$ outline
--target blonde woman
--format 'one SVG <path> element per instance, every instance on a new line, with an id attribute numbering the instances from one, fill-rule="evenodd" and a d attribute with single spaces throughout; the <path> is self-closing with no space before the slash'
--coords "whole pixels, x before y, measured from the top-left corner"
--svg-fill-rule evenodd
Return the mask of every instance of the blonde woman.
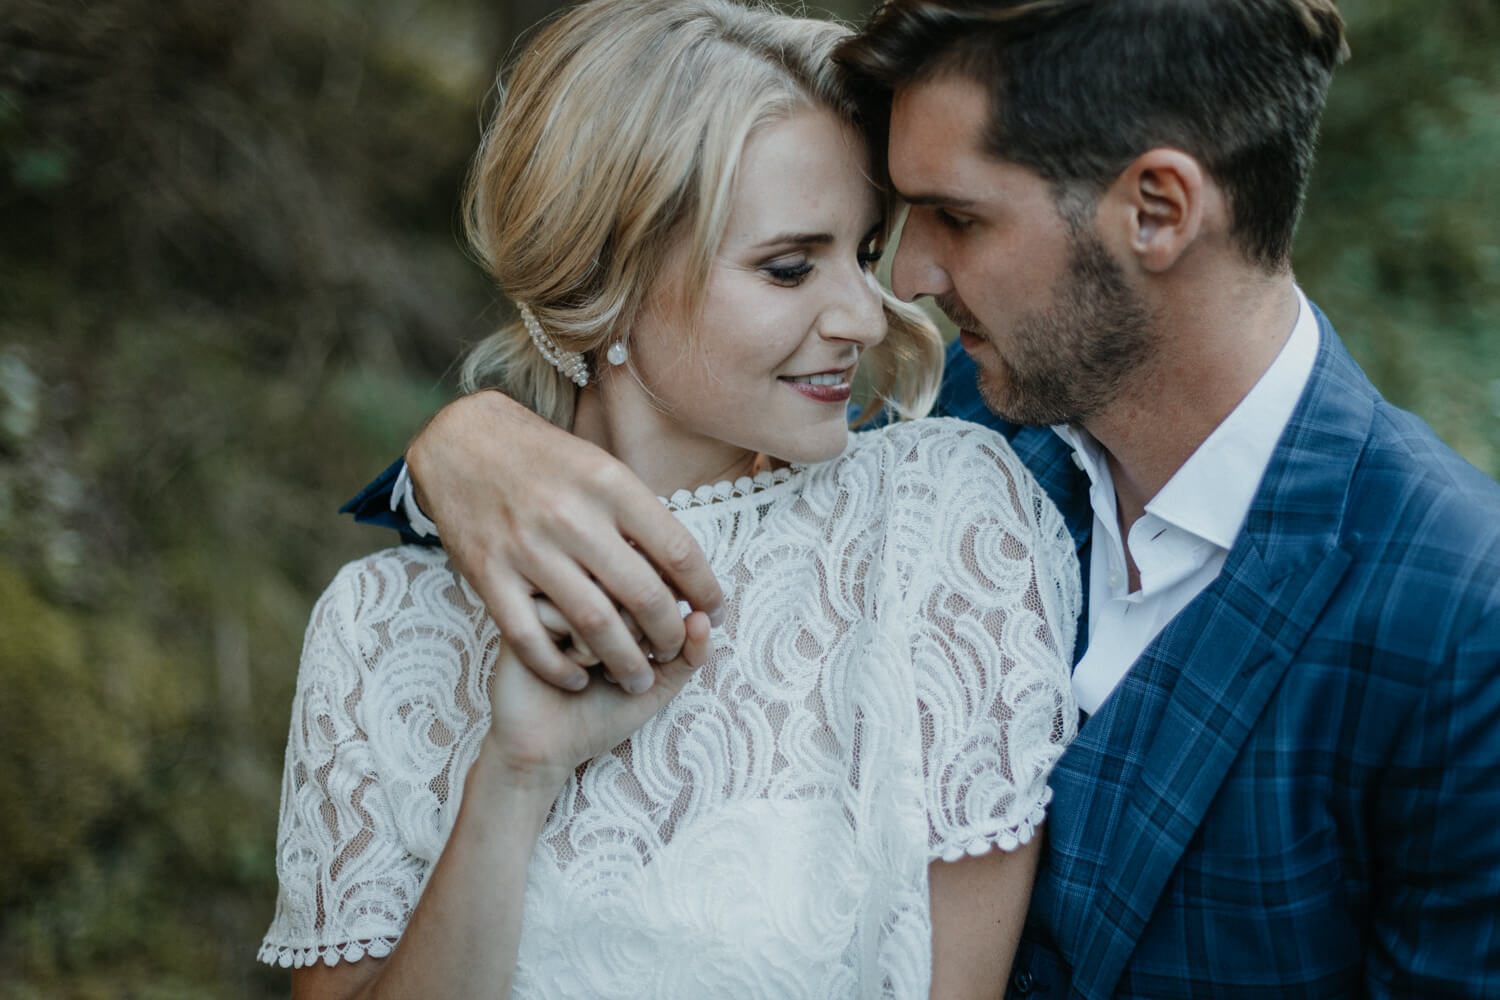
<path id="1" fill-rule="evenodd" d="M 830 54 L 844 29 L 719 0 L 593 0 L 542 28 L 515 65 L 471 172 L 469 212 L 474 248 L 523 317 L 477 349 L 464 369 L 469 387 L 496 386 L 621 460 L 675 508 L 725 584 L 725 608 L 705 665 L 711 622 L 699 611 L 688 616 L 688 649 L 642 694 L 597 682 L 574 694 L 545 683 L 521 664 L 442 551 L 405 545 L 348 565 L 320 599 L 308 630 L 290 733 L 278 842 L 280 897 L 260 958 L 291 968 L 296 997 L 972 997 L 1001 995 L 1028 897 L 1051 766 L 1075 729 L 1068 674 L 1079 597 L 1076 564 L 1061 519 L 999 436 L 953 421 L 909 421 L 851 436 L 845 419 L 857 368 L 881 406 L 909 417 L 925 411 L 935 389 L 942 347 L 929 325 L 882 290 L 872 274 L 890 218 Z M 583 666 L 596 660 L 576 641 L 569 654 Z"/>

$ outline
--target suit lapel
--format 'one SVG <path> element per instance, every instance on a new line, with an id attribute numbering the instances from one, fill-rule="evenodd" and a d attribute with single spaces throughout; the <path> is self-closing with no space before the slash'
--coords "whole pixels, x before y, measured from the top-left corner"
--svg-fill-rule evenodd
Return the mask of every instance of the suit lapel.
<path id="1" fill-rule="evenodd" d="M 1085 816 L 1067 826 L 1071 835 L 1101 840 L 1074 856 L 1101 856 L 1096 885 L 1086 896 L 1088 912 L 1075 914 L 1074 991 L 1087 996 L 1110 996 L 1167 883 L 1267 703 L 1348 566 L 1350 556 L 1338 547 L 1346 491 L 1369 429 L 1375 394 L 1319 313 L 1322 343 L 1309 385 L 1282 438 L 1221 575 L 1159 635 L 1095 718 L 1082 730 L 1076 750 L 1085 755 L 1110 753 L 1129 764 L 1114 789 L 1078 789 L 1089 795 Z"/>
<path id="2" fill-rule="evenodd" d="M 1347 553 L 1325 548 L 1315 562 L 1277 579 L 1256 558 L 1242 558 L 1235 570 L 1240 575 L 1204 593 L 1177 618 L 1135 667 L 1157 704 L 1142 707 L 1155 718 L 1139 769 L 1127 792 L 1094 899 L 1094 918 L 1075 975 L 1085 994 L 1102 996 L 1111 993 L 1167 882 L 1296 651 L 1349 564 Z"/>

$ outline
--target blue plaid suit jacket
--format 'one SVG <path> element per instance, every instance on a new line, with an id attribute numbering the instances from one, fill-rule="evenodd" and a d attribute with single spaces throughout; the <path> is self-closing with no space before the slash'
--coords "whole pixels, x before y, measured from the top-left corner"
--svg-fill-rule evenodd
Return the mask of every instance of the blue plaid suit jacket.
<path id="1" fill-rule="evenodd" d="M 1423 423 L 1380 398 L 1319 312 L 1322 343 L 1314 371 L 1219 578 L 1167 626 L 1081 733 L 1054 771 L 1049 836 L 1009 991 L 1012 997 L 1500 997 L 1500 487 L 1447 450 Z M 973 363 L 955 350 L 945 380 L 942 410 L 1000 427 L 1065 513 L 1087 575 L 1091 522 L 1087 479 L 1051 430 L 1007 425 L 986 413 L 975 389 Z"/>
<path id="2" fill-rule="evenodd" d="M 1054 772 L 1048 839 L 1010 986 L 1011 997 L 1500 997 L 1500 488 L 1446 449 L 1423 423 L 1382 400 L 1319 313 L 1322 343 L 1314 371 L 1219 578 L 1167 626 L 1080 734 Z M 956 347 L 949 359 L 941 410 L 1000 428 L 1064 512 L 1087 575 L 1092 518 L 1086 479 L 1052 431 L 1004 424 L 982 407 L 971 361 Z M 362 519 L 404 529 L 387 504 L 396 465 L 344 508 Z"/>

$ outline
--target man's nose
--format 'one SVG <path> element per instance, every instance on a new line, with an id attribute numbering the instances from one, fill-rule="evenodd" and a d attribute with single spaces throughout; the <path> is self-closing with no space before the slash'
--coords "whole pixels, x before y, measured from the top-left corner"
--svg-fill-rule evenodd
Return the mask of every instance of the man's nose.
<path id="1" fill-rule="evenodd" d="M 940 297 L 951 289 L 951 280 L 937 257 L 935 235 L 920 211 L 913 210 L 908 212 L 899 237 L 892 262 L 891 279 L 892 289 L 899 298 L 909 302 L 924 296 Z"/>

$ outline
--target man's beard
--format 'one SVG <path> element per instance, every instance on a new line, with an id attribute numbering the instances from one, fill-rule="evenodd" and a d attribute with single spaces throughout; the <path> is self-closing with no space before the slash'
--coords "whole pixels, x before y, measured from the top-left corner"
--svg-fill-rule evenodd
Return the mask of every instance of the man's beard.
<path id="1" fill-rule="evenodd" d="M 1082 424 L 1099 414 L 1117 398 L 1128 378 L 1152 356 L 1153 338 L 1149 312 L 1125 282 L 1123 272 L 1095 236 L 1085 233 L 1071 237 L 1066 273 L 1054 286 L 1051 305 L 1022 317 L 1008 335 L 1004 347 L 994 339 L 990 341 L 998 371 L 979 365 L 978 388 L 988 407 L 1007 420 L 1024 425 Z M 940 298 L 939 306 L 961 328 L 992 334 L 952 296 Z"/>

